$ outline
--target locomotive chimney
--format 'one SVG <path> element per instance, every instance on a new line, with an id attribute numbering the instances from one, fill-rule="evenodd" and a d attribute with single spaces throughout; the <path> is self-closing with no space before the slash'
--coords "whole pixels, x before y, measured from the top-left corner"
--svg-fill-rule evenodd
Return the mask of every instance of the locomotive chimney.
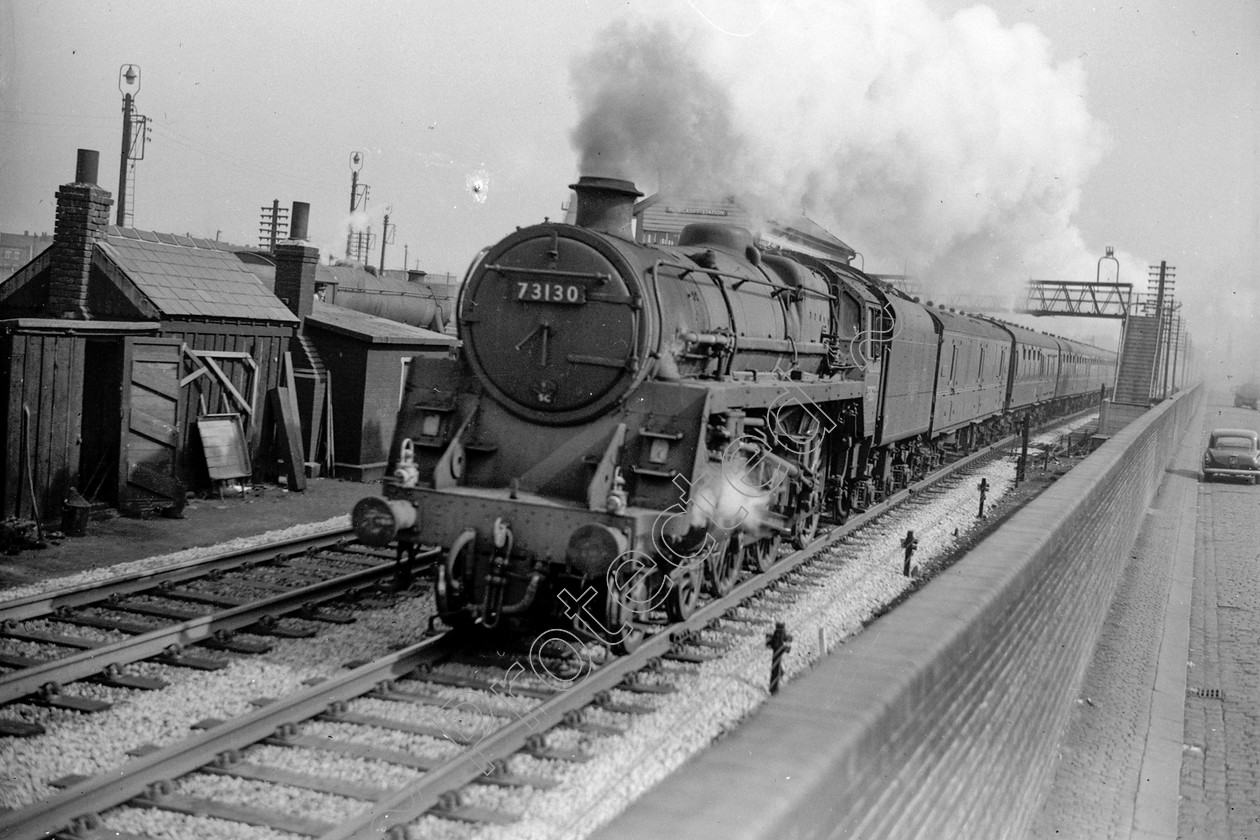
<path id="1" fill-rule="evenodd" d="M 576 225 L 617 236 L 629 240 L 633 240 L 633 209 L 635 200 L 643 195 L 631 181 L 594 176 L 580 176 L 578 183 L 569 186 L 576 192 Z"/>

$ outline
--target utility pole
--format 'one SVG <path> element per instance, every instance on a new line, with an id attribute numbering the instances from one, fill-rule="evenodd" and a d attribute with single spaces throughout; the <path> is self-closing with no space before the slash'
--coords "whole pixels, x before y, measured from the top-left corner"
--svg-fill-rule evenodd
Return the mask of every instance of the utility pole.
<path id="1" fill-rule="evenodd" d="M 1174 332 L 1176 337 L 1173 349 L 1172 377 L 1172 386 L 1174 393 L 1180 389 L 1177 380 L 1177 368 L 1178 356 L 1181 355 L 1181 316 L 1177 314 L 1176 319 Z"/>
<path id="2" fill-rule="evenodd" d="M 361 152 L 355 151 L 350 154 L 350 167 L 352 174 L 352 181 L 350 195 L 349 213 L 352 217 L 358 207 L 359 198 L 358 181 L 358 174 L 363 164 L 364 158 Z M 348 261 L 351 257 L 352 242 L 354 242 L 353 221 L 352 219 L 348 230 L 345 257 Z M 366 194 L 363 199 L 366 201 Z"/>
<path id="3" fill-rule="evenodd" d="M 1163 373 L 1163 391 L 1162 396 L 1166 398 L 1169 390 L 1169 383 L 1170 369 L 1175 363 L 1175 349 L 1176 327 L 1174 320 L 1174 314 L 1177 307 L 1170 295 L 1166 315 L 1166 334 Z M 1175 381 L 1171 384 L 1175 386 Z"/>
<path id="4" fill-rule="evenodd" d="M 119 90 L 123 95 L 123 120 L 120 159 L 119 183 L 117 197 L 116 224 L 121 227 L 126 225 L 127 209 L 127 174 L 134 147 L 133 122 L 134 97 L 140 89 L 140 69 L 138 65 L 128 64 L 120 67 L 119 76 Z M 138 119 L 143 127 L 143 116 Z"/>
<path id="5" fill-rule="evenodd" d="M 385 269 L 385 256 L 387 243 L 391 241 L 391 236 L 392 228 L 389 221 L 392 210 L 392 205 L 386 207 L 384 214 L 381 241 L 381 254 L 379 268 L 380 274 L 383 278 Z"/>

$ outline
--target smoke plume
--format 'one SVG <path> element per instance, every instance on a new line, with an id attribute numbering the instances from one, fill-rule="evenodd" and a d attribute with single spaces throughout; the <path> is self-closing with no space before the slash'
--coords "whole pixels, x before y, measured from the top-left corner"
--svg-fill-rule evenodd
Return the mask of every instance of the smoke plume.
<path id="1" fill-rule="evenodd" d="M 734 113 L 725 85 L 699 64 L 687 37 L 664 22 L 645 23 L 624 21 L 613 24 L 597 40 L 598 46 L 573 68 L 575 90 L 582 118 L 572 138 L 580 153 L 580 173 L 666 182 L 688 190 L 736 182 L 724 156 L 743 156 L 745 137 L 733 126 Z"/>
<path id="2" fill-rule="evenodd" d="M 860 251 L 867 271 L 914 274 L 938 295 L 953 291 L 1015 296 L 1027 279 L 1095 280 L 1098 247 L 1087 248 L 1072 221 L 1082 185 L 1107 146 L 1106 129 L 1086 110 L 1084 77 L 1078 62 L 1054 62 L 1047 40 L 1031 26 L 1004 27 L 990 9 L 976 6 L 943 20 L 918 0 L 786 0 L 767 5 L 750 32 L 735 35 L 692 2 L 690 16 L 673 13 L 671 22 L 624 21 L 611 26 L 572 70 L 581 119 L 572 136 L 585 174 L 610 175 L 694 198 L 736 197 L 770 219 L 804 213 Z"/>

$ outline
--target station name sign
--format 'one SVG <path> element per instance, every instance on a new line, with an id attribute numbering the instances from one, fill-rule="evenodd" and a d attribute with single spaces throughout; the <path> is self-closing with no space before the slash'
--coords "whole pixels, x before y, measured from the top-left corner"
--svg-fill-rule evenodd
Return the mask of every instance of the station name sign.
<path id="1" fill-rule="evenodd" d="M 702 208 L 680 207 L 666 206 L 663 212 L 674 214 L 724 217 L 729 215 L 729 210 L 718 208 Z"/>

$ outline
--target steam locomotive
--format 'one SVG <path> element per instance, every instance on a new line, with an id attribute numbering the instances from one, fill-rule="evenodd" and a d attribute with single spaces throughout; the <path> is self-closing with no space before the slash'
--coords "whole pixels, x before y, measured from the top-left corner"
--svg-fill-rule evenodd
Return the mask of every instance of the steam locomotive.
<path id="1" fill-rule="evenodd" d="M 361 499 L 351 517 L 360 540 L 414 552 L 419 545 L 443 547 L 435 585 L 437 608 L 447 624 L 493 628 L 529 620 L 563 621 L 585 636 L 631 649 L 654 624 L 684 619 L 694 611 L 701 592 L 727 593 L 744 567 L 765 571 L 775 560 L 782 540 L 801 546 L 812 540 L 823 518 L 840 520 L 924 476 L 953 451 L 972 449 L 1009 430 L 1021 418 L 1087 406 L 1112 379 L 1116 354 L 1014 325 L 919 304 L 852 267 L 797 254 L 762 252 L 742 227 L 704 222 L 684 228 L 675 246 L 644 246 L 632 237 L 632 210 L 640 194 L 629 181 L 583 176 L 576 185 L 576 224 L 545 223 L 519 229 L 487 250 L 470 271 L 456 309 L 462 347 L 454 358 L 412 362 L 397 422 L 383 496 Z"/>

